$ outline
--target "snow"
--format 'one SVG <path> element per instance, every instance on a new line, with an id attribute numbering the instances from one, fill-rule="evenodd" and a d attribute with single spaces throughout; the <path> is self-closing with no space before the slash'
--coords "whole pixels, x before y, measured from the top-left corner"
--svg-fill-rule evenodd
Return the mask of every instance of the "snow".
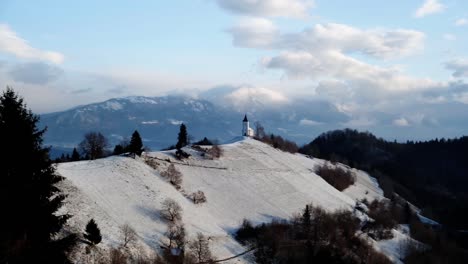
<path id="1" fill-rule="evenodd" d="M 417 215 L 421 222 L 428 225 L 435 226 L 439 226 L 441 225 L 437 222 L 420 214 L 419 212 Z"/>
<path id="2" fill-rule="evenodd" d="M 68 224 L 76 230 L 84 230 L 87 221 L 93 217 L 101 229 L 103 240 L 101 247 L 119 246 L 119 227 L 127 223 L 136 230 L 140 239 L 140 246 L 148 250 L 158 250 L 168 224 L 160 218 L 161 201 L 169 197 L 177 201 L 183 209 L 183 222 L 190 237 L 194 237 L 197 232 L 201 232 L 211 238 L 210 246 L 216 258 L 228 257 L 246 250 L 231 237 L 245 217 L 256 224 L 277 219 L 287 219 L 304 208 L 305 204 L 312 203 L 330 211 L 340 209 L 352 210 L 356 200 L 364 198 L 370 201 L 374 199 L 383 199 L 382 192 L 373 178 L 363 172 L 355 170 L 356 184 L 341 192 L 335 189 L 314 173 L 314 168 L 326 161 L 318 159 L 312 159 L 302 155 L 286 153 L 252 139 L 240 137 L 223 146 L 224 154 L 219 160 L 207 159 L 191 148 L 184 149 L 192 155 L 189 159 L 178 161 L 173 157 L 173 151 L 153 152 L 146 154 L 156 159 L 160 166 L 157 171 L 146 165 L 142 159 L 115 156 L 92 161 L 83 161 L 57 164 L 57 171 L 66 178 L 60 186 L 68 195 L 63 211 L 73 215 Z M 172 163 L 183 175 L 182 189 L 188 194 L 200 190 L 204 192 L 207 198 L 207 203 L 195 205 L 158 174 Z M 391 242 L 380 246 L 384 252 L 391 251 Z M 229 263 L 248 262 L 248 256 L 233 260 Z"/>

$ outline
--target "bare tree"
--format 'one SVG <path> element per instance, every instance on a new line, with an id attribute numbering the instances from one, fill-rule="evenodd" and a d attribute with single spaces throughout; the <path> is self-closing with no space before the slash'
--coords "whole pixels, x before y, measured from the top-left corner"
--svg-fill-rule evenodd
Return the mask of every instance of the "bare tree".
<path id="1" fill-rule="evenodd" d="M 190 252 L 194 257 L 197 261 L 197 263 L 203 263 L 208 262 L 212 260 L 212 254 L 209 247 L 209 240 L 201 233 L 197 233 L 197 236 L 195 240 L 190 242 L 188 246 Z"/>
<path id="2" fill-rule="evenodd" d="M 223 150 L 219 145 L 215 144 L 207 151 L 208 152 L 206 153 L 210 155 L 212 159 L 220 158 L 223 154 Z"/>
<path id="3" fill-rule="evenodd" d="M 180 184 L 182 183 L 182 173 L 175 168 L 174 164 L 170 164 L 166 171 L 161 172 L 161 176 L 162 176 L 168 179 L 170 183 L 178 188 L 180 188 Z"/>
<path id="4" fill-rule="evenodd" d="M 265 137 L 266 135 L 264 127 L 262 125 L 259 121 L 257 121 L 254 123 L 255 131 L 255 137 L 259 139 L 261 139 Z"/>
<path id="5" fill-rule="evenodd" d="M 136 232 L 130 225 L 126 224 L 124 224 L 120 229 L 121 234 L 122 244 L 123 247 L 127 247 L 128 244 L 131 244 L 137 241 L 138 237 Z"/>
<path id="6" fill-rule="evenodd" d="M 184 225 L 179 223 L 172 223 L 168 225 L 168 228 L 165 234 L 168 240 L 168 244 L 165 246 L 169 249 L 176 249 L 180 251 L 183 251 L 185 247 L 186 239 L 185 241 L 186 234 Z"/>
<path id="7" fill-rule="evenodd" d="M 174 200 L 170 198 L 166 198 L 162 203 L 162 207 L 161 212 L 162 216 L 167 220 L 171 222 L 176 222 L 182 219 L 182 209 L 180 205 Z"/>
<path id="8" fill-rule="evenodd" d="M 108 142 L 107 140 L 101 133 L 97 132 L 90 132 L 86 134 L 85 135 L 83 141 L 79 144 L 79 148 L 88 156 L 91 160 L 104 157 L 105 152 L 105 148 L 108 147 Z"/>

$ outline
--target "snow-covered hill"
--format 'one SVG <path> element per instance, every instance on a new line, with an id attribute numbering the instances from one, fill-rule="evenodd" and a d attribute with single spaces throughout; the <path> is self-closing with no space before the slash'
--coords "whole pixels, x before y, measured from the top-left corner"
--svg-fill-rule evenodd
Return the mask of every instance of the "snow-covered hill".
<path id="1" fill-rule="evenodd" d="M 128 224 L 136 230 L 141 240 L 141 245 L 149 249 L 158 249 L 167 225 L 160 217 L 161 202 L 169 197 L 177 201 L 183 207 L 183 220 L 189 236 L 193 237 L 197 232 L 201 232 L 211 238 L 211 246 L 216 258 L 227 257 L 246 250 L 232 238 L 232 234 L 240 225 L 244 217 L 255 223 L 269 222 L 273 219 L 288 219 L 309 203 L 320 206 L 328 210 L 345 209 L 352 209 L 357 199 L 383 199 L 382 192 L 375 180 L 364 172 L 355 170 L 357 182 L 343 192 L 338 191 L 313 172 L 316 165 L 323 164 L 323 160 L 313 159 L 297 154 L 289 154 L 252 139 L 242 138 L 237 141 L 223 145 L 224 155 L 218 160 L 207 159 L 192 149 L 185 149 L 193 155 L 188 159 L 181 161 L 176 160 L 171 151 L 146 153 L 159 164 L 157 171 L 150 167 L 140 158 L 119 157 L 115 156 L 99 160 L 64 163 L 58 165 L 58 172 L 67 179 L 61 183 L 61 188 L 68 194 L 67 203 L 63 209 L 74 216 L 68 221 L 71 227 L 81 231 L 89 219 L 94 218 L 100 227 L 103 235 L 103 243 L 101 247 L 117 246 L 119 242 L 119 225 Z M 201 189 L 206 194 L 207 203 L 195 205 L 158 174 L 173 163 L 183 175 L 182 189 L 188 194 Z M 235 259 L 231 263 L 243 261 L 247 259 Z M 391 242 L 387 241 L 383 252 Z"/>

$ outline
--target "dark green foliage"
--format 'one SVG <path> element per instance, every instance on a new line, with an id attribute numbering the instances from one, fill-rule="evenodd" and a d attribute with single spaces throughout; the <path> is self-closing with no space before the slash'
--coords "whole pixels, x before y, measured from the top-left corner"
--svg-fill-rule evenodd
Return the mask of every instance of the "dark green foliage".
<path id="1" fill-rule="evenodd" d="M 180 129 L 178 136 L 178 140 L 176 146 L 177 149 L 179 150 L 184 147 L 188 145 L 188 136 L 187 129 L 185 125 L 186 124 L 181 124 Z"/>
<path id="2" fill-rule="evenodd" d="M 87 223 L 84 235 L 84 238 L 88 240 L 88 242 L 92 245 L 96 245 L 100 243 L 102 239 L 102 237 L 99 229 L 94 219 L 92 219 Z"/>
<path id="3" fill-rule="evenodd" d="M 78 149 L 74 148 L 72 153 L 71 160 L 72 161 L 79 161 L 80 159 L 80 155 L 77 150 Z"/>
<path id="4" fill-rule="evenodd" d="M 142 140 L 139 133 L 135 130 L 132 135 L 130 142 L 128 146 L 128 152 L 135 154 L 139 156 L 140 156 L 143 151 L 143 145 Z"/>
<path id="5" fill-rule="evenodd" d="M 359 132 L 355 130 L 346 129 L 328 132 L 321 135 L 300 149 L 301 153 L 325 159 L 332 159 L 369 172 L 372 176 L 377 177 L 388 198 L 392 198 L 394 191 L 420 208 L 425 208 L 432 212 L 432 216 L 441 223 L 452 228 L 468 230 L 468 192 L 466 186 L 468 186 L 468 137 L 462 137 L 457 139 L 441 140 L 437 139 L 424 142 L 415 142 L 409 141 L 405 143 L 390 142 L 376 137 L 368 132 Z"/>
<path id="6" fill-rule="evenodd" d="M 113 154 L 114 155 L 120 155 L 124 153 L 125 153 L 125 149 L 122 145 L 118 144 L 114 147 Z"/>
<path id="7" fill-rule="evenodd" d="M 214 143 L 205 137 L 203 139 L 193 144 L 196 145 L 213 145 Z"/>
<path id="8" fill-rule="evenodd" d="M 63 179 L 56 175 L 46 148 L 42 148 L 42 137 L 45 131 L 37 128 L 38 118 L 27 109 L 22 99 L 12 90 L 8 88 L 0 97 L 0 159 L 1 163 L 0 170 L 0 207 L 2 211 L 2 225 L 0 225 L 0 263 L 69 263 L 65 253 L 73 246 L 76 237 L 72 235 L 61 239 L 53 239 L 61 230 L 69 215 L 56 215 L 56 211 L 60 208 L 65 197 L 55 185 Z"/>

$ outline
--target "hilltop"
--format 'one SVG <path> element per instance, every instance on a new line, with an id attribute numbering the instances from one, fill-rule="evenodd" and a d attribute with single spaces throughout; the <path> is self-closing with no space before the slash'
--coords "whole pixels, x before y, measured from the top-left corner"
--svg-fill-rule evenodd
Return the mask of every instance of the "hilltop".
<path id="1" fill-rule="evenodd" d="M 341 209 L 352 210 L 357 200 L 365 198 L 370 201 L 385 199 L 375 179 L 364 172 L 352 169 L 356 176 L 356 183 L 341 192 L 330 185 L 314 172 L 316 166 L 323 164 L 324 160 L 316 159 L 297 154 L 285 153 L 261 142 L 248 138 L 240 138 L 222 146 L 225 154 L 219 159 L 208 159 L 199 152 L 188 147 L 184 149 L 191 154 L 190 158 L 181 161 L 174 159 L 173 151 L 151 152 L 146 154 L 146 158 L 156 161 L 156 170 L 146 164 L 142 158 L 133 159 L 128 157 L 114 156 L 98 160 L 73 162 L 57 164 L 57 172 L 66 178 L 59 187 L 68 195 L 65 205 L 62 210 L 73 215 L 68 224 L 71 229 L 81 232 L 89 219 L 94 218 L 100 227 L 103 235 L 102 248 L 116 247 L 119 242 L 119 227 L 127 223 L 135 229 L 140 239 L 140 246 L 148 250 L 158 250 L 167 225 L 160 217 L 161 204 L 163 200 L 169 197 L 178 202 L 183 209 L 183 221 L 190 238 L 200 231 L 211 239 L 210 245 L 216 258 L 229 257 L 245 250 L 232 236 L 241 224 L 243 219 L 248 219 L 255 224 L 290 218 L 293 214 L 299 212 L 308 202 L 330 211 Z M 395 239 L 376 242 L 374 246 L 398 262 L 398 253 L 396 249 L 400 240 L 407 236 L 394 229 Z M 172 163 L 183 175 L 182 190 L 177 190 L 159 174 Z M 206 203 L 196 205 L 184 195 L 198 190 L 203 191 L 208 199 Z M 231 262 L 249 262 L 248 256 Z"/>

